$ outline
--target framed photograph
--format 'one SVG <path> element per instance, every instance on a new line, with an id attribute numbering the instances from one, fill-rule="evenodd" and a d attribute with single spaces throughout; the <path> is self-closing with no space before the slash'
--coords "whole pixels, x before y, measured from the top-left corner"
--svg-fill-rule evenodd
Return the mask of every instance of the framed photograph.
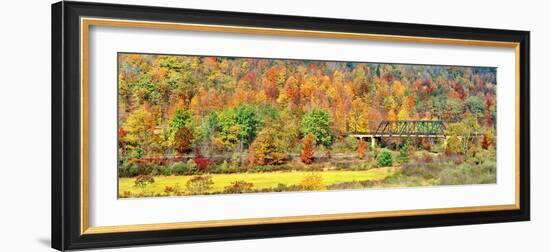
<path id="1" fill-rule="evenodd" d="M 52 248 L 62 250 L 163 243 L 242 239 L 517 221 L 529 221 L 530 205 L 529 180 L 529 31 L 520 31 L 258 14 L 64 1 L 52 5 Z"/>

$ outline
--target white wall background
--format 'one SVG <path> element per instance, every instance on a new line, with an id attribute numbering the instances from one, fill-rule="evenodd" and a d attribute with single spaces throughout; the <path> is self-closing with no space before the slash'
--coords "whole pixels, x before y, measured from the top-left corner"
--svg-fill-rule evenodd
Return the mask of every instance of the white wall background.
<path id="1" fill-rule="evenodd" d="M 547 13 L 549 8 L 544 1 L 490 1 L 458 0 L 445 2 L 420 0 L 366 1 L 341 0 L 337 1 L 303 1 L 292 0 L 258 1 L 233 0 L 229 1 L 199 0 L 119 0 L 115 2 L 207 9 L 372 20 L 531 30 L 532 140 L 532 221 L 528 222 L 389 231 L 270 239 L 124 248 L 116 251 L 283 251 L 448 251 L 548 251 L 548 229 L 550 225 L 550 185 L 547 181 L 550 177 L 545 150 L 550 142 L 550 135 L 544 133 L 547 129 L 550 88 L 547 59 L 550 55 L 550 30 Z M 2 200 L 0 206 L 0 251 L 49 251 L 50 229 L 50 18 L 50 0 L 29 0 L 25 1 L 5 1 L 0 9 L 0 190 Z"/>

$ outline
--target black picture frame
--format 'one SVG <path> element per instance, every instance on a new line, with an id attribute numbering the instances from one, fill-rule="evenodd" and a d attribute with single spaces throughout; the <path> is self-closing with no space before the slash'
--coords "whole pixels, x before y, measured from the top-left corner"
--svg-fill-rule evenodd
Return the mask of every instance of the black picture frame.
<path id="1" fill-rule="evenodd" d="M 71 2 L 66 1 L 52 4 L 52 146 L 52 199 L 51 203 L 52 221 L 52 247 L 59 250 L 66 250 L 165 243 L 209 241 L 274 237 L 414 228 L 519 221 L 528 221 L 530 217 L 530 124 L 529 45 L 530 35 L 528 31 L 521 31 L 400 23 L 352 20 L 246 13 L 112 4 Z M 165 22 L 175 22 L 306 30 L 315 30 L 341 32 L 474 40 L 487 40 L 519 43 L 520 57 L 519 80 L 521 84 L 519 90 L 519 119 L 520 123 L 519 144 L 519 209 L 507 210 L 389 217 L 340 220 L 316 221 L 218 227 L 93 234 L 81 234 L 81 173 L 80 169 L 81 157 L 80 62 L 80 28 L 79 21 L 81 17 L 94 17 Z"/>

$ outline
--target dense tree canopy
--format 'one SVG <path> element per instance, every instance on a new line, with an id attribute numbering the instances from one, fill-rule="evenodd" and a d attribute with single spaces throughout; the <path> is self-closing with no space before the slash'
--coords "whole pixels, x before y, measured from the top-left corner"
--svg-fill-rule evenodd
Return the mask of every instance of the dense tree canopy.
<path id="1" fill-rule="evenodd" d="M 119 122 L 120 152 L 130 159 L 163 154 L 188 153 L 193 147 L 199 146 L 217 151 L 246 150 L 261 135 L 256 146 L 258 151 L 267 149 L 282 153 L 302 144 L 302 139 L 310 133 L 314 136 L 316 144 L 330 149 L 332 145 L 348 132 L 368 132 L 376 128 L 381 120 L 443 120 L 457 123 L 463 121 L 465 114 L 473 115 L 467 125 L 475 124 L 483 132 L 495 132 L 496 110 L 496 68 L 358 63 L 303 60 L 286 60 L 220 57 L 149 55 L 120 53 L 118 57 L 119 63 Z M 279 146 L 267 142 L 281 140 Z M 274 159 L 266 153 L 267 160 Z"/>

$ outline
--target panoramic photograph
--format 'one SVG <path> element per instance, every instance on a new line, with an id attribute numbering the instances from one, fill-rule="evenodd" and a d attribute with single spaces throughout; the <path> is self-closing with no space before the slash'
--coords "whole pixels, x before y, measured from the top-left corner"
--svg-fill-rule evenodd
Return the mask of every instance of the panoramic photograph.
<path id="1" fill-rule="evenodd" d="M 496 79 L 496 67 L 431 65 L 291 59 L 283 59 L 131 53 L 118 53 L 118 198 L 160 197 L 226 194 L 338 190 L 484 184 L 496 183 Z"/>

